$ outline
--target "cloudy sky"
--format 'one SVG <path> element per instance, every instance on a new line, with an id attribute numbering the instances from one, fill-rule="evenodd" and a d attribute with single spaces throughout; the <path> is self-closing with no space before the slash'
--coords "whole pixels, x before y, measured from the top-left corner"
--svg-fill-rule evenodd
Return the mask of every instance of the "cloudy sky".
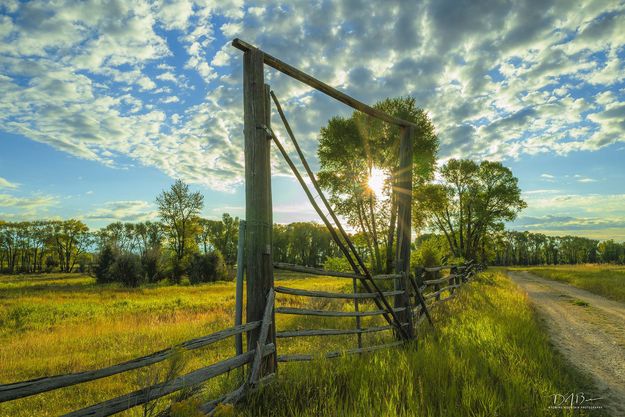
<path id="1" fill-rule="evenodd" d="M 0 1 L 0 218 L 11 220 L 47 217 L 79 217 L 95 228 L 114 220 L 133 221 L 154 217 L 154 196 L 178 177 L 205 194 L 205 217 L 217 217 L 224 211 L 243 216 L 241 52 L 229 46 L 233 37 L 241 38 L 370 104 L 390 96 L 413 95 L 433 119 L 441 142 L 440 162 L 452 157 L 502 160 L 517 175 L 529 206 L 510 228 L 625 240 L 625 1 L 609 0 L 484 2 L 448 0 L 375 2 L 369 1 L 266 1 L 255 3 L 235 0 L 127 1 Z M 266 76 L 282 103 L 308 155 L 314 160 L 317 133 L 332 115 L 351 113 L 345 106 L 267 69 Z M 315 218 L 283 165 L 274 155 L 275 219 L 280 222 Z"/>

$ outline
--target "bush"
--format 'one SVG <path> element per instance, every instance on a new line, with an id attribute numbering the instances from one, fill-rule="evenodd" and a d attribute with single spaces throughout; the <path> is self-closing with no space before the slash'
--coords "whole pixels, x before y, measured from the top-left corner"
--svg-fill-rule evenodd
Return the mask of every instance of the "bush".
<path id="1" fill-rule="evenodd" d="M 196 284 L 204 282 L 211 282 L 219 280 L 225 280 L 227 277 L 227 271 L 223 256 L 220 251 L 216 250 L 205 254 L 195 254 L 189 263 L 187 271 L 191 284 Z"/>
<path id="2" fill-rule="evenodd" d="M 342 272 L 354 272 L 350 264 L 344 256 L 338 256 L 336 257 L 328 257 L 323 264 L 323 268 L 327 270 Z"/>
<path id="3" fill-rule="evenodd" d="M 145 277 L 140 258 L 138 255 L 126 252 L 118 255 L 113 263 L 108 269 L 108 275 L 111 280 L 120 282 L 127 287 L 137 287 L 145 281 Z"/>
<path id="4" fill-rule="evenodd" d="M 412 261 L 411 263 L 413 267 L 419 266 L 428 267 L 432 267 L 441 265 L 443 259 L 447 254 L 448 249 L 445 241 L 440 236 L 431 236 L 422 241 L 412 255 Z"/>
<path id="5" fill-rule="evenodd" d="M 101 251 L 98 257 L 98 262 L 94 269 L 95 274 L 96 278 L 96 282 L 100 284 L 112 282 L 114 280 L 109 273 L 109 269 L 116 259 L 116 255 L 110 245 L 106 245 Z"/>

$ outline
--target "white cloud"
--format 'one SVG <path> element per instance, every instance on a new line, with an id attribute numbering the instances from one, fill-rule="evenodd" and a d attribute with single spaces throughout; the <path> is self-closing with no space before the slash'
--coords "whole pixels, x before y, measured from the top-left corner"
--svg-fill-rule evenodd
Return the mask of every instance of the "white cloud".
<path id="1" fill-rule="evenodd" d="M 152 203 L 140 200 L 131 200 L 129 201 L 115 201 L 106 203 L 103 207 L 99 207 L 88 213 L 79 217 L 90 220 L 97 220 L 116 221 L 133 222 L 150 220 L 154 220 L 159 216 Z"/>
<path id="2" fill-rule="evenodd" d="M 18 184 L 10 181 L 4 178 L 0 177 L 0 189 L 3 188 L 14 189 L 18 188 Z"/>
<path id="3" fill-rule="evenodd" d="M 165 104 L 176 103 L 180 101 L 180 99 L 176 96 L 170 96 L 162 99 L 160 101 Z"/>

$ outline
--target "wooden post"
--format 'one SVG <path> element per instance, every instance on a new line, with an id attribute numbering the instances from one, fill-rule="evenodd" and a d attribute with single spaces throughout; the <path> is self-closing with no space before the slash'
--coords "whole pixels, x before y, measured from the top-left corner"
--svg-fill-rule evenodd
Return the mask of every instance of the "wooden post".
<path id="1" fill-rule="evenodd" d="M 359 330 L 363 329 L 362 328 L 360 315 L 355 317 L 356 323 L 356 328 Z M 357 280 L 355 277 L 353 280 L 353 293 L 355 294 L 359 292 L 358 289 L 358 285 Z M 358 348 L 362 348 L 362 335 L 361 333 L 357 333 L 357 344 Z M 354 310 L 355 312 L 359 312 L 359 303 L 357 298 L 354 298 Z"/>
<path id="2" fill-rule="evenodd" d="M 244 130 L 246 213 L 245 251 L 247 278 L 247 303 L 246 316 L 247 322 L 262 320 L 266 306 L 267 297 L 273 286 L 272 242 L 271 238 L 272 224 L 271 182 L 270 161 L 270 140 L 264 128 L 269 118 L 267 103 L 267 91 L 264 84 L 264 76 L 263 53 L 254 48 L 244 52 L 243 78 L 244 94 Z M 276 353 L 264 359 L 260 377 L 275 372 L 276 364 Z M 255 329 L 249 333 L 247 340 L 247 351 L 255 350 L 260 334 L 260 329 Z M 267 343 L 275 343 L 275 320 L 273 320 L 268 332 Z"/>
<path id="3" fill-rule="evenodd" d="M 450 270 L 450 277 L 447 284 L 451 286 L 456 284 L 457 276 L 458 272 L 458 268 L 456 266 L 452 266 Z M 455 288 L 451 288 L 450 290 L 450 294 L 454 294 L 455 290 Z"/>
<path id="4" fill-rule="evenodd" d="M 412 171 L 414 131 L 413 127 L 402 127 L 400 135 L 400 144 L 399 169 L 396 176 L 397 180 L 396 182 L 397 186 L 396 190 L 398 209 L 397 249 L 396 270 L 397 273 L 403 274 L 402 278 L 394 280 L 396 290 L 405 290 L 404 294 L 395 296 L 394 303 L 394 307 L 406 307 L 406 310 L 398 314 L 400 321 L 407 324 L 406 328 L 408 337 L 414 338 L 413 319 L 412 310 L 406 282 L 407 276 L 410 272 L 411 230 L 412 190 Z"/>
<path id="5" fill-rule="evenodd" d="M 245 264 L 244 257 L 245 233 L 245 221 L 240 219 L 239 226 L 237 256 L 237 272 L 236 281 L 235 304 L 235 325 L 242 325 L 243 300 L 243 285 Z M 243 353 L 242 334 L 237 334 L 235 337 L 235 350 L 237 355 L 241 355 Z"/>

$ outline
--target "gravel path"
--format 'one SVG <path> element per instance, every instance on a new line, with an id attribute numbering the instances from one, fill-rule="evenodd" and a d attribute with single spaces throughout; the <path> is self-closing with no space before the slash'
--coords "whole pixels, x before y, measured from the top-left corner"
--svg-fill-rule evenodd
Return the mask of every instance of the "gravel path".
<path id="1" fill-rule="evenodd" d="M 561 282 L 545 279 L 525 271 L 509 271 L 508 275 L 528 294 L 529 298 L 545 321 L 553 343 L 572 363 L 593 378 L 600 392 L 592 393 L 592 397 L 603 397 L 593 403 L 603 406 L 612 416 L 625 417 L 625 304 L 607 299 Z M 591 398 L 587 392 L 585 398 Z"/>

